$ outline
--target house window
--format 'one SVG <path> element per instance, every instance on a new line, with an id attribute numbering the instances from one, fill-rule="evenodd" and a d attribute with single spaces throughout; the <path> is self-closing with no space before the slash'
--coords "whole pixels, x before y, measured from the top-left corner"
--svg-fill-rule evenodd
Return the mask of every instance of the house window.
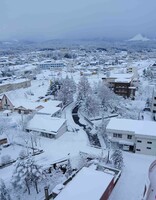
<path id="1" fill-rule="evenodd" d="M 156 110 L 153 110 L 153 113 L 156 113 Z"/>
<path id="2" fill-rule="evenodd" d="M 122 138 L 122 134 L 118 134 L 118 138 Z"/>
<path id="3" fill-rule="evenodd" d="M 147 144 L 152 144 L 152 142 L 151 141 L 147 141 Z"/>
<path id="4" fill-rule="evenodd" d="M 153 105 L 156 106 L 156 104 Z"/>
<path id="5" fill-rule="evenodd" d="M 115 133 L 113 133 L 113 137 L 117 137 L 117 134 Z"/>
<path id="6" fill-rule="evenodd" d="M 151 147 L 147 147 L 146 149 L 151 149 Z"/>
<path id="7" fill-rule="evenodd" d="M 140 149 L 136 149 L 136 151 L 142 151 Z"/>
<path id="8" fill-rule="evenodd" d="M 127 135 L 127 139 L 132 139 L 132 135 Z"/>
<path id="9" fill-rule="evenodd" d="M 137 140 L 138 143 L 142 143 L 142 141 L 141 140 Z"/>
<path id="10" fill-rule="evenodd" d="M 113 133 L 113 137 L 122 138 L 122 134 L 119 134 Z"/>

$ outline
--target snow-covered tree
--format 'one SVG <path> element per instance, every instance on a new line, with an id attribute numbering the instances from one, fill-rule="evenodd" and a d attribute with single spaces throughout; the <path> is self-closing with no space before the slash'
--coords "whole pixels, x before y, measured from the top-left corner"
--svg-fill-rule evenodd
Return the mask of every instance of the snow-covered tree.
<path id="1" fill-rule="evenodd" d="M 4 179 L 0 179 L 0 199 L 3 200 L 11 200 L 11 199 L 8 189 L 7 189 L 5 184 L 3 180 Z"/>
<path id="2" fill-rule="evenodd" d="M 149 68 L 145 69 L 143 71 L 143 76 L 147 78 L 149 80 L 153 79 L 153 75 L 154 77 L 152 70 Z"/>
<path id="3" fill-rule="evenodd" d="M 82 76 L 78 84 L 78 93 L 77 100 L 80 104 L 83 100 L 85 100 L 87 96 L 91 93 L 91 87 L 89 83 L 87 78 L 84 76 Z"/>
<path id="4" fill-rule="evenodd" d="M 0 135 L 1 135 L 7 131 L 10 126 L 10 119 L 6 118 L 7 117 L 0 116 Z"/>
<path id="5" fill-rule="evenodd" d="M 67 178 L 72 174 L 72 170 L 70 158 L 69 157 L 68 162 L 66 168 L 66 173 L 65 174 Z"/>
<path id="6" fill-rule="evenodd" d="M 21 114 L 21 118 L 18 123 L 19 126 L 22 131 L 25 131 L 26 128 L 28 123 L 33 117 L 35 114 L 36 113 L 30 113 L 32 114 L 24 115 L 22 112 Z"/>
<path id="7" fill-rule="evenodd" d="M 90 117 L 94 117 L 98 115 L 99 113 L 100 103 L 96 97 L 95 95 L 91 94 L 90 94 L 87 96 L 86 97 L 83 103 L 82 104 L 82 108 L 89 118 Z"/>
<path id="8" fill-rule="evenodd" d="M 135 100 L 142 100 L 146 101 L 148 97 L 150 100 L 152 97 L 153 90 L 153 86 L 149 85 L 140 85 L 137 92 L 136 91 L 136 95 Z"/>
<path id="9" fill-rule="evenodd" d="M 111 157 L 113 164 L 114 167 L 121 170 L 123 167 L 123 158 L 122 151 L 120 149 L 116 149 L 116 151 L 115 149 Z"/>
<path id="10" fill-rule="evenodd" d="M 57 99 L 62 101 L 63 103 L 63 105 L 67 105 L 69 103 L 73 101 L 73 96 L 76 90 L 75 82 L 67 76 L 66 77 L 66 78 L 61 80 L 62 84 L 62 85 L 59 91 L 58 90 Z"/>
<path id="11" fill-rule="evenodd" d="M 102 107 L 107 110 L 109 106 L 111 108 L 113 107 L 113 103 L 114 103 L 116 99 L 117 101 L 117 96 L 113 93 L 114 92 L 110 90 L 106 84 L 101 81 L 100 81 L 97 86 L 96 88 L 98 99 L 99 97 L 100 102 Z"/>
<path id="12" fill-rule="evenodd" d="M 119 117 L 123 118 L 132 119 L 137 119 L 139 118 L 139 114 L 143 109 L 145 105 L 139 102 L 139 103 L 136 101 L 132 101 L 129 99 L 123 99 L 123 100 L 119 102 L 117 108 L 116 112 L 119 116 Z"/>
<path id="13" fill-rule="evenodd" d="M 38 185 L 38 184 L 41 180 L 45 179 L 46 176 L 41 166 L 37 165 L 37 164 L 31 155 L 27 158 L 23 159 L 19 159 L 17 160 L 15 170 L 12 177 L 12 183 L 14 188 L 19 189 L 27 189 L 29 195 L 30 193 L 30 188 L 33 184 L 34 185 L 37 193 L 39 192 Z"/>
<path id="14" fill-rule="evenodd" d="M 20 151 L 19 154 L 19 158 L 24 159 L 26 156 L 27 158 L 27 153 L 24 149 Z"/>
<path id="15" fill-rule="evenodd" d="M 51 79 L 50 83 L 47 93 L 47 95 L 53 95 L 55 100 L 55 96 L 56 97 L 58 92 L 60 89 L 62 84 L 61 80 L 57 79 L 52 81 Z"/>

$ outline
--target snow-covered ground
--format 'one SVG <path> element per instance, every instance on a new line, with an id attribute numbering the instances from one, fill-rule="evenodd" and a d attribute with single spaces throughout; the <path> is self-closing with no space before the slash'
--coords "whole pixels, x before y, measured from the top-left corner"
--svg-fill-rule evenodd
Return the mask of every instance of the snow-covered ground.
<path id="1" fill-rule="evenodd" d="M 110 200 L 140 200 L 142 199 L 144 190 L 145 184 L 148 178 L 148 172 L 150 164 L 155 160 L 155 157 L 154 156 L 150 156 L 135 154 L 127 152 L 123 152 L 124 158 L 124 168 L 122 174 L 113 191 L 109 199 Z"/>
<path id="2" fill-rule="evenodd" d="M 98 156 L 101 156 L 101 149 L 91 147 L 89 144 L 89 141 L 85 131 L 80 127 L 74 123 L 71 113 L 72 108 L 74 107 L 74 103 L 72 103 L 63 110 L 62 117 L 67 119 L 68 130 L 66 133 L 56 140 L 38 136 L 38 143 L 37 148 L 42 149 L 45 151 L 41 154 L 34 157 L 37 163 L 43 166 L 43 168 L 47 168 L 55 161 L 66 158 L 71 158 L 73 168 L 78 168 L 80 160 L 79 152 L 84 152 Z M 110 200 L 140 200 L 143 194 L 144 188 L 148 173 L 148 169 L 151 163 L 155 158 L 151 156 L 140 155 L 126 152 L 124 152 L 124 169 L 122 174 L 110 197 Z M 40 97 L 44 97 L 48 89 L 51 79 L 64 77 L 67 75 L 73 78 L 76 83 L 78 83 L 80 79 L 80 72 L 78 71 L 72 74 L 65 71 L 58 72 L 58 71 L 51 72 L 50 70 L 45 70 L 37 76 L 37 80 L 33 80 L 31 83 L 31 87 L 8 92 L 9 96 L 13 99 L 17 100 L 20 99 L 29 101 L 33 102 L 37 101 Z M 133 102 L 129 101 L 127 106 L 129 110 L 134 109 L 142 111 L 145 105 L 146 97 L 149 94 L 147 90 L 146 95 L 143 92 L 143 97 L 138 96 Z M 9 186 L 12 175 L 14 169 L 14 165 L 11 165 L 5 168 L 0 169 L 0 177 L 4 179 L 7 186 Z M 2 150 L 0 155 L 10 154 L 11 157 L 15 159 L 18 157 L 20 151 L 23 147 L 15 145 Z M 139 74 L 142 74 L 143 69 L 152 64 L 154 60 L 148 60 L 133 62 L 133 66 L 137 67 L 139 71 Z M 17 134 L 10 140 L 26 145 L 24 141 L 24 134 L 22 139 L 21 135 L 17 130 L 17 133 L 13 131 L 13 134 Z M 22 200 L 30 199 L 34 200 L 38 200 L 43 199 L 44 193 L 42 187 L 42 193 L 38 195 L 33 194 L 32 196 L 25 195 Z M 92 86 L 102 78 L 103 74 L 89 76 L 88 79 Z M 8 118 L 10 118 L 12 122 L 18 124 L 21 119 L 21 115 L 16 113 L 12 113 Z M 152 120 L 149 112 L 143 112 L 144 120 Z M 141 78 L 141 83 L 139 86 L 143 83 L 143 90 L 149 83 Z M 84 117 L 79 120 L 84 124 L 85 122 Z M 107 151 L 102 152 L 107 155 Z M 76 132 L 75 129 L 80 129 Z M 139 113 L 137 113 L 137 114 L 139 118 Z M 96 122 L 98 125 L 99 121 Z"/>

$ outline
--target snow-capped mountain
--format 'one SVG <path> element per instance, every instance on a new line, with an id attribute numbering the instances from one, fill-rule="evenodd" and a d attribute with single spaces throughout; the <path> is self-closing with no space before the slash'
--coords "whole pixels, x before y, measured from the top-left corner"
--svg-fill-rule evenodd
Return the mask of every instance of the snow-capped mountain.
<path id="1" fill-rule="evenodd" d="M 149 41 L 151 39 L 148 39 L 148 38 L 141 35 L 142 34 L 137 34 L 137 35 L 127 41 Z"/>

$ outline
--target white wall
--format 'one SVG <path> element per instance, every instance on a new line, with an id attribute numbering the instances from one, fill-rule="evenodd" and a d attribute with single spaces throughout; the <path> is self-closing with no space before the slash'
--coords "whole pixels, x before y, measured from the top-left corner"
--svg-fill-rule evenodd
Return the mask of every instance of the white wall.
<path id="1" fill-rule="evenodd" d="M 135 135 L 135 133 L 133 132 L 124 131 L 112 130 L 107 129 L 107 134 L 111 141 L 116 142 L 123 141 L 123 143 L 124 145 L 124 141 L 130 142 L 134 142 L 134 143 L 136 146 L 136 151 L 134 152 L 141 154 L 149 155 L 153 155 L 156 156 L 156 137 L 152 137 L 149 139 L 147 135 L 147 137 L 142 135 Z M 122 134 L 122 138 L 117 137 L 113 137 L 113 133 L 120 134 Z M 132 139 L 128 139 L 127 137 L 128 135 L 132 135 Z M 152 144 L 146 143 L 148 142 L 152 142 Z M 138 140 L 140 141 L 142 142 L 138 142 Z M 152 149 L 147 149 L 150 148 Z M 141 151 L 138 151 L 139 150 Z"/>
<path id="2" fill-rule="evenodd" d="M 66 122 L 65 122 L 58 131 L 57 135 L 55 137 L 56 139 L 62 135 L 67 131 L 67 126 Z"/>
<path id="3" fill-rule="evenodd" d="M 144 154 L 149 155 L 156 155 L 156 139 L 152 139 L 144 138 L 137 136 L 136 137 L 136 153 Z M 152 142 L 152 144 L 146 143 L 148 142 Z M 138 142 L 139 141 L 141 142 Z M 150 148 L 152 149 L 149 149 Z M 138 151 L 139 150 L 141 151 Z"/>
<path id="4" fill-rule="evenodd" d="M 117 130 L 107 130 L 107 135 L 113 139 L 111 140 L 115 142 L 116 140 L 116 142 L 121 141 L 134 142 L 135 144 L 135 137 L 134 132 L 119 131 Z M 122 134 L 122 138 L 117 137 L 113 137 L 113 133 L 120 134 Z M 128 135 L 132 135 L 132 139 L 128 139 L 127 137 Z"/>

